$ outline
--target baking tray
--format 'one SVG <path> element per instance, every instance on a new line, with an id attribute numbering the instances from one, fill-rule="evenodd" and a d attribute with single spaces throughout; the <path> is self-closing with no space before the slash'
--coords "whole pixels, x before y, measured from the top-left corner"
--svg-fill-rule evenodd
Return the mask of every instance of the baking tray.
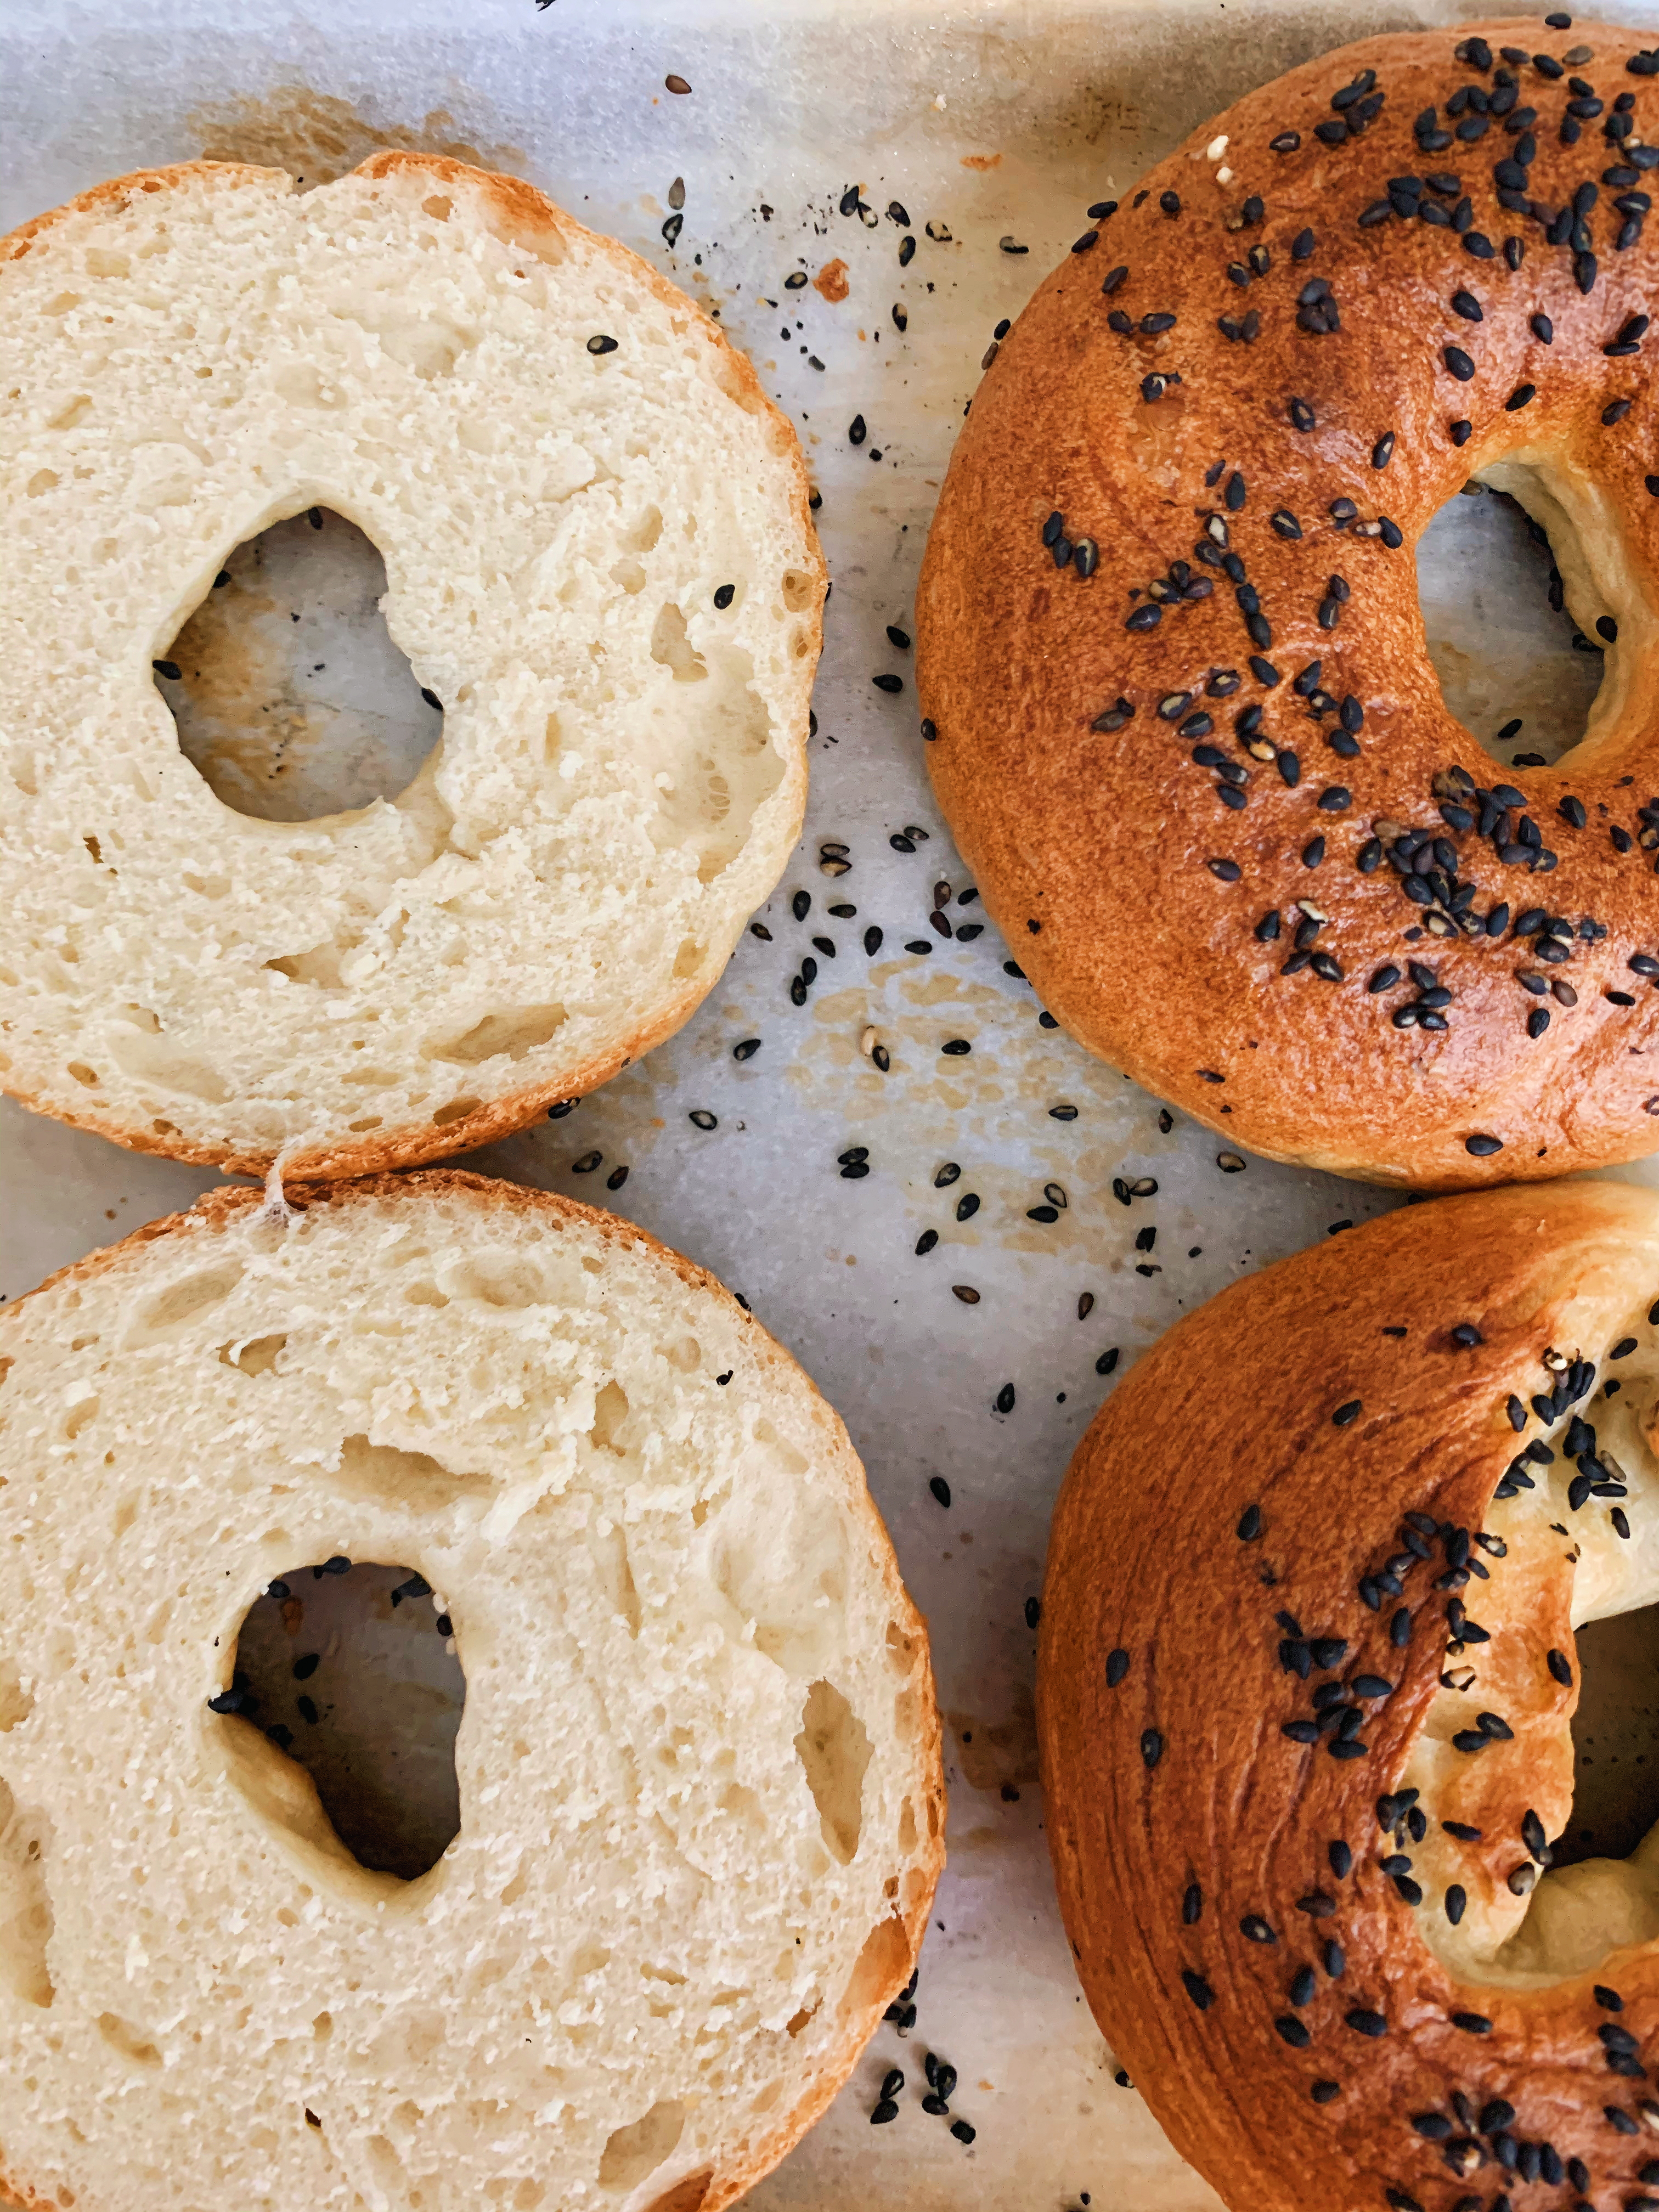
<path id="1" fill-rule="evenodd" d="M 668 0 L 343 0 L 247 9 L 224 0 L 9 0 L 0 16 L 0 222 L 8 227 L 114 173 L 206 154 L 283 163 L 313 183 L 387 143 L 436 149 L 518 173 L 648 258 L 716 313 L 801 429 L 832 574 L 805 837 L 708 1001 L 680 1035 L 565 1116 L 472 1157 L 484 1170 L 611 1206 L 717 1272 L 798 1357 L 846 1419 L 932 1634 L 947 1740 L 950 1856 L 921 1964 L 915 2029 L 884 2026 L 833 2111 L 749 2202 L 759 2208 L 1063 2208 L 1174 2212 L 1215 2200 L 1166 2146 L 1082 2003 L 1051 1895 L 1032 1716 L 1036 1599 L 1051 1503 L 1072 1449 L 1113 1382 L 1179 1316 L 1242 1273 L 1401 1202 L 1394 1194 L 1239 1155 L 1097 1063 L 1051 1027 L 984 918 L 928 793 L 904 632 L 933 504 L 988 343 L 1083 228 L 1089 203 L 1116 196 L 1198 123 L 1279 70 L 1366 32 L 1458 21 L 1453 8 L 1160 0 L 1160 4 L 668 4 Z M 1581 721 L 1595 664 L 1543 616 L 1539 557 L 1514 512 L 1484 495 L 1451 501 L 1419 553 L 1429 636 L 1449 698 L 1483 741 L 1516 714 L 1526 727 L 1509 745 L 1553 752 Z M 7 1295 L 208 1188 L 211 1175 L 127 1153 L 0 1103 L 1 1290 Z M 334 660 L 366 682 L 374 649 L 358 580 L 319 583 Z M 955 2110 L 978 2130 L 966 2148 L 918 2105 L 927 2050 L 958 2068 Z M 878 2081 L 895 2063 L 909 2075 L 896 2124 L 871 2128 Z M 788 988 L 808 954 L 819 972 L 799 1007 Z M 847 875 L 821 872 L 824 842 L 848 848 Z M 838 1156 L 867 1146 L 869 1174 L 844 1178 Z M 883 1073 L 860 1046 L 872 1026 L 891 1059 Z M 1630 4 L 1620 20 L 1659 24 L 1659 6 Z M 942 883 L 949 939 L 929 921 Z"/>

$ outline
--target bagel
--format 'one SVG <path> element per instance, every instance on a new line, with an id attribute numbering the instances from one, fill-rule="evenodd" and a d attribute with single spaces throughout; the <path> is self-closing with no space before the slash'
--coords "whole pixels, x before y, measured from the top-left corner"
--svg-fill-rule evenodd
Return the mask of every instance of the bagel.
<path id="1" fill-rule="evenodd" d="M 526 184 L 435 157 L 380 152 L 340 180 L 301 194 L 283 171 L 199 162 L 106 183 L 0 241 L 0 342 L 9 399 L 0 447 L 0 502 L 10 590 L 0 688 L 0 1080 L 27 1104 L 133 1147 L 249 1172 L 330 1176 L 409 1164 L 475 1146 L 594 1086 L 680 1026 L 717 980 L 748 915 L 775 884 L 803 817 L 806 732 L 824 582 L 794 433 L 712 321 L 636 256 L 583 228 Z M 185 757 L 152 671 L 237 544 L 315 505 L 344 514 L 385 556 L 390 631 L 446 714 L 439 746 L 396 798 L 307 822 L 250 819 L 222 805 Z"/>
<path id="2" fill-rule="evenodd" d="M 828 2102 L 913 1964 L 943 1851 L 939 1751 L 926 1638 L 842 1425 L 793 1361 L 714 1279 L 629 1225 L 556 1197 L 437 1170 L 290 1191 L 305 1210 L 284 1226 L 251 1190 L 228 1188 L 65 1271 L 0 1318 L 0 2185 L 40 2206 L 301 2205 L 336 2212 L 459 2212 L 463 2206 L 718 2212 L 781 2157 Z M 366 1869 L 338 1840 L 306 1771 L 234 1706 L 238 1626 L 272 1578 L 337 1556 L 418 1572 L 448 1607 L 467 1687 L 456 1751 L 460 1829 L 441 1859 L 413 1881 Z"/>
<path id="3" fill-rule="evenodd" d="M 1160 1096 L 1258 1152 L 1380 1182 L 1449 1188 L 1557 1175 L 1647 1152 L 1659 1139 L 1659 718 L 1641 670 L 1659 635 L 1659 477 L 1648 430 L 1655 253 L 1643 222 L 1659 145 L 1659 56 L 1608 25 L 1571 37 L 1514 21 L 1364 40 L 1249 94 L 1149 172 L 1123 206 L 1107 202 L 997 349 L 957 444 L 927 548 L 918 599 L 919 691 L 933 787 L 990 909 L 1040 996 L 1074 1037 Z M 1500 769 L 1446 709 L 1424 643 L 1413 548 L 1435 512 L 1473 476 L 1512 493 L 1547 532 L 1571 613 L 1587 635 L 1616 635 L 1583 739 L 1551 767 Z"/>
<path id="4" fill-rule="evenodd" d="M 1393 1213 L 1235 1285 L 1180 1324 L 1139 1363 L 1082 1439 L 1066 1480 L 1052 1529 L 1038 1656 L 1038 1727 L 1048 1826 L 1063 1917 L 1094 2015 L 1175 2146 L 1235 2208 L 1508 2212 L 1511 2191 L 1542 2180 L 1552 2204 L 1645 2207 L 1659 2191 L 1654 2027 L 1659 2021 L 1659 1829 L 1626 1862 L 1595 1857 L 1546 1871 L 1572 1805 L 1577 1627 L 1659 1596 L 1659 1473 L 1652 1447 L 1659 1386 L 1659 1196 L 1607 1182 L 1473 1194 Z"/>

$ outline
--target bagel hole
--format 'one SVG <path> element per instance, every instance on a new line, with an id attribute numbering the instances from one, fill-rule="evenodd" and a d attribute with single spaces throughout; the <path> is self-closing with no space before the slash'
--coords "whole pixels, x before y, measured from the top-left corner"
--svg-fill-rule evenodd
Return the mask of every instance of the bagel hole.
<path id="1" fill-rule="evenodd" d="M 1659 1821 L 1659 1604 L 1635 1609 L 1589 1623 L 1576 1632 L 1579 1696 L 1572 1723 L 1574 1773 L 1571 1811 L 1566 1827 L 1552 1848 L 1557 1867 L 1595 1858 L 1628 1858 Z"/>
<path id="2" fill-rule="evenodd" d="M 274 525 L 235 548 L 222 563 L 217 580 L 160 657 L 154 680 L 174 720 L 179 748 L 222 803 L 244 817 L 281 822 L 312 821 L 396 798 L 408 787 L 441 738 L 443 715 L 391 636 L 381 606 L 388 586 L 383 558 L 371 540 L 353 524 L 327 508 L 313 507 Z"/>
<path id="3" fill-rule="evenodd" d="M 260 1729 L 278 1754 L 306 1770 L 333 1834 L 363 1869 L 410 1882 L 435 1865 L 460 1828 L 454 1744 L 466 1697 L 465 1675 L 432 1595 L 407 1586 L 422 1579 L 408 1566 L 360 1562 L 334 1573 L 317 1563 L 285 1572 L 249 1607 L 236 1640 L 230 1688 L 241 1706 L 224 1724 Z"/>
<path id="4" fill-rule="evenodd" d="M 1608 606 L 1591 577 L 1577 532 L 1540 470 L 1498 462 L 1491 483 L 1476 476 L 1439 509 L 1417 542 L 1418 596 L 1429 655 L 1446 707 L 1490 756 L 1510 769 L 1552 765 L 1585 737 L 1606 672 L 1605 640 L 1595 627 Z M 1500 741 L 1499 733 L 1517 720 L 1521 726 Z"/>

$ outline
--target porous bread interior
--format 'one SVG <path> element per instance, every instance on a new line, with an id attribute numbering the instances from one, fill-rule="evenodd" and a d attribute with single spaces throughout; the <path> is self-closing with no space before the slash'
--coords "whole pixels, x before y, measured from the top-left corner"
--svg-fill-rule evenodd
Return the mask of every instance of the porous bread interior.
<path id="1" fill-rule="evenodd" d="M 911 1965 L 941 1856 L 939 1736 L 924 1637 L 841 1424 L 794 1364 L 720 1287 L 622 1223 L 471 1176 L 312 1188 L 310 1209 L 284 1229 L 240 1190 L 66 1273 L 3 1318 L 0 1415 L 0 2171 L 41 2199 L 144 2211 L 261 2202 L 390 2212 L 493 2206 L 714 2212 L 774 2163 L 830 2097 Z M 247 1722 L 206 1709 L 229 1679 L 240 1620 L 270 1578 L 338 1553 L 418 1570 L 452 1613 L 467 1692 L 457 1747 L 461 1831 L 431 1872 L 408 1884 L 360 1869 L 332 1836 L 306 1774 Z"/>
<path id="2" fill-rule="evenodd" d="M 0 684 L 0 1081 L 33 1105 L 134 1145 L 260 1171 L 285 1146 L 295 1173 L 403 1164 L 463 1148 L 596 1081 L 680 1024 L 716 980 L 747 915 L 774 886 L 799 830 L 823 581 L 794 436 L 708 318 L 640 260 L 512 180 L 425 157 L 381 155 L 338 182 L 301 194 L 283 172 L 201 164 L 107 185 L 0 245 L 0 349 L 9 392 L 0 473 L 11 590 Z M 224 806 L 184 756 L 151 672 L 236 544 L 316 504 L 347 516 L 386 558 L 389 629 L 446 712 L 440 746 L 397 799 L 306 823 L 251 820 Z"/>
<path id="3" fill-rule="evenodd" d="M 1615 1397 L 1595 1393 L 1555 1423 L 1530 1430 L 1555 1450 L 1555 1464 L 1530 1468 L 1535 1486 L 1490 1506 L 1484 1531 L 1506 1547 L 1504 1570 L 1460 1591 L 1470 1617 L 1492 1640 L 1450 1644 L 1441 1683 L 1398 1786 L 1418 1790 L 1428 1826 L 1422 1841 L 1409 1845 L 1414 1878 L 1433 1902 L 1416 1920 L 1428 1946 L 1460 1982 L 1535 1989 L 1593 1970 L 1617 1949 L 1659 1939 L 1659 1826 L 1627 1859 L 1596 1857 L 1541 1872 L 1530 1893 L 1469 1880 L 1468 1851 L 1439 1826 L 1447 1817 L 1513 1838 L 1512 1869 L 1528 1867 L 1514 1798 L 1536 1812 L 1551 1841 L 1568 1826 L 1575 1773 L 1571 1709 L 1542 1672 L 1534 1628 L 1540 1590 L 1561 1574 L 1570 1576 L 1571 1627 L 1659 1603 L 1659 1354 L 1646 1323 L 1659 1277 L 1659 1240 L 1634 1246 L 1635 1267 L 1578 1285 L 1583 1357 L 1596 1362 L 1598 1382 L 1618 1380 Z M 1616 1534 L 1607 1500 L 1591 1496 L 1575 1512 L 1566 1497 L 1577 1468 L 1564 1449 L 1564 1433 L 1579 1413 L 1594 1422 L 1596 1459 L 1627 1486 L 1628 1539 Z M 1514 1725 L 1514 1737 L 1471 1756 L 1453 1746 L 1454 1734 L 1474 1728 L 1477 1712 L 1494 1708 Z M 1468 1885 L 1468 1904 L 1457 1925 L 1448 1922 L 1440 1901 L 1451 1884 Z M 1638 1348 L 1616 1364 L 1605 1358 L 1611 1346 L 1633 1337 Z M 1578 1342 L 1556 1347 L 1568 1359 L 1579 1355 Z"/>

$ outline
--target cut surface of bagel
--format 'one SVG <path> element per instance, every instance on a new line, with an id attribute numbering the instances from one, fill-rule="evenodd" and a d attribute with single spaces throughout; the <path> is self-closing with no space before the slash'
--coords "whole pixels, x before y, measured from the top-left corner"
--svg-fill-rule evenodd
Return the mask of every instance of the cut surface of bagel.
<path id="1" fill-rule="evenodd" d="M 204 162 L 115 179 L 0 240 L 0 337 L 9 398 L 0 452 L 9 631 L 0 672 L 0 1082 L 28 1104 L 138 1148 L 260 1173 L 284 1150 L 290 1174 L 329 1176 L 410 1164 L 477 1146 L 601 1081 L 683 1024 L 718 977 L 747 915 L 771 890 L 799 831 L 824 578 L 794 433 L 711 319 L 635 255 L 581 227 L 526 184 L 435 157 L 386 152 L 337 182 L 301 193 L 286 172 Z M 237 544 L 313 507 L 345 515 L 385 557 L 389 630 L 445 714 L 440 743 L 402 793 L 344 813 L 297 822 L 252 819 L 224 805 L 184 755 L 153 672 Z"/>
<path id="2" fill-rule="evenodd" d="M 1572 1820 L 1581 1626 L 1659 1603 L 1659 1197 L 1607 1182 L 1467 1195 L 1394 1213 L 1231 1287 L 1165 1337 L 1116 1391 L 1077 1449 L 1053 1524 L 1039 1650 L 1038 1721 L 1051 1848 L 1066 1927 L 1094 2014 L 1174 2144 L 1235 2208 L 1297 2212 L 1320 2203 L 1398 2212 L 1453 2212 L 1541 2181 L 1557 2203 L 1634 2205 L 1654 2184 L 1659 1972 L 1656 1830 L 1627 1860 L 1593 1855 Z M 1597 1684 L 1600 1711 L 1617 1709 L 1618 1682 Z"/>
<path id="3" fill-rule="evenodd" d="M 1649 438 L 1657 234 L 1648 219 L 1659 122 L 1652 36 L 1597 21 L 1582 40 L 1519 19 L 1373 37 L 1307 63 L 1218 114 L 1099 214 L 997 347 L 954 449 L 917 595 L 918 680 L 933 787 L 993 915 L 1046 1006 L 1088 1048 L 1237 1143 L 1346 1176 L 1437 1189 L 1550 1177 L 1654 1151 L 1659 1108 L 1650 1056 L 1659 1036 L 1659 720 L 1645 672 L 1659 632 L 1659 475 Z M 1478 734 L 1448 711 L 1425 644 L 1413 549 L 1436 514 L 1474 477 L 1520 501 L 1549 544 L 1556 605 L 1607 664 L 1582 742 L 1547 763 L 1498 696 Z"/>
<path id="4" fill-rule="evenodd" d="M 337 2212 L 441 2212 L 487 2203 L 548 2212 L 717 2212 L 779 2160 L 829 2101 L 913 1963 L 942 1855 L 943 1788 L 927 1642 L 842 1424 L 787 1356 L 714 1279 L 624 1223 L 546 1195 L 442 1171 L 289 1190 L 304 1209 L 284 1224 L 251 1191 L 227 1189 L 66 1271 L 0 1318 L 0 2179 L 31 2202 L 88 2208 L 289 2203 Z M 466 1692 L 455 1753 L 461 1826 L 438 1863 L 410 1882 L 358 1863 L 326 1819 L 307 1773 L 236 1705 L 238 1629 L 263 1590 L 328 1560 L 374 1561 L 422 1577 L 450 1616 Z"/>

